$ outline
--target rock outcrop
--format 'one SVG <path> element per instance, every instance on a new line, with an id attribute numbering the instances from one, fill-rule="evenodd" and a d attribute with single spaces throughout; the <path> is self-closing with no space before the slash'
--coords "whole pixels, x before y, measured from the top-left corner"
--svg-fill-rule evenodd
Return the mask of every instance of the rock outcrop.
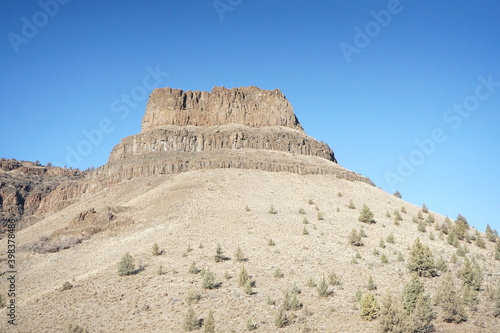
<path id="1" fill-rule="evenodd" d="M 9 211 L 15 210 L 14 214 L 21 214 L 20 210 L 39 215 L 61 209 L 77 200 L 83 194 L 95 193 L 114 184 L 136 178 L 178 173 L 191 170 L 224 168 L 255 169 L 274 172 L 288 172 L 300 174 L 333 174 L 348 180 L 372 183 L 369 179 L 339 166 L 333 152 L 327 144 L 306 135 L 286 97 L 277 89 L 270 91 L 254 87 L 233 88 L 215 87 L 211 92 L 189 91 L 167 88 L 155 89 L 149 98 L 140 133 L 125 138 L 112 150 L 108 163 L 90 172 L 80 181 L 52 181 L 48 191 L 30 191 L 28 196 L 15 191 L 0 196 L 0 206 Z M 31 168 L 31 174 L 40 173 L 47 176 L 56 171 L 49 169 Z M 72 178 L 77 179 L 83 175 L 73 171 Z"/>
<path id="2" fill-rule="evenodd" d="M 67 187 L 73 187 L 77 181 L 82 179 L 85 174 L 81 171 L 49 166 L 42 166 L 37 163 L 24 161 L 20 161 L 9 159 L 0 159 L 0 223 L 8 220 L 18 222 L 19 227 L 29 225 L 31 217 L 44 214 L 43 207 L 45 201 L 54 190 L 63 184 Z"/>

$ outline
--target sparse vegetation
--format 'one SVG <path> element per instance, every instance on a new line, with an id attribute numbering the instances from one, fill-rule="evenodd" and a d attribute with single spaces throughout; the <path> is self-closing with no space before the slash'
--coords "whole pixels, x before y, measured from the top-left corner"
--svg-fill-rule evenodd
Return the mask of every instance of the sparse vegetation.
<path id="1" fill-rule="evenodd" d="M 331 271 L 328 276 L 328 283 L 332 286 L 340 285 L 341 283 L 340 279 L 337 274 L 333 271 Z"/>
<path id="2" fill-rule="evenodd" d="M 160 251 L 157 243 L 154 243 L 152 247 L 152 255 L 154 256 L 158 256 L 160 255 Z"/>
<path id="3" fill-rule="evenodd" d="M 432 277 L 437 275 L 437 270 L 436 272 L 434 257 L 429 247 L 421 243 L 419 238 L 417 238 L 414 243 L 412 247 L 410 252 L 410 256 L 407 264 L 407 268 L 412 272 L 416 272 L 419 276 L 428 277 Z"/>
<path id="4" fill-rule="evenodd" d="M 212 310 L 211 312 L 210 310 L 209 312 L 206 319 L 204 321 L 204 333 L 215 333 L 215 321 Z"/>
<path id="5" fill-rule="evenodd" d="M 483 281 L 481 268 L 478 263 L 474 261 L 472 262 L 467 258 L 464 259 L 464 265 L 462 269 L 458 271 L 458 276 L 466 286 L 469 286 L 472 290 L 477 291 L 481 290 L 482 281 Z"/>
<path id="6" fill-rule="evenodd" d="M 244 254 L 240 247 L 238 247 L 235 252 L 234 257 L 236 261 L 245 261 L 245 259 L 246 259 Z"/>
<path id="7" fill-rule="evenodd" d="M 365 204 L 363 206 L 359 217 L 358 220 L 364 223 L 375 223 L 373 214 L 369 207 Z"/>
<path id="8" fill-rule="evenodd" d="M 424 213 L 428 213 L 428 209 L 425 203 L 423 203 L 421 211 Z"/>
<path id="9" fill-rule="evenodd" d="M 377 288 L 377 287 L 374 282 L 372 275 L 370 275 L 368 281 L 366 288 L 371 291 L 376 290 Z"/>
<path id="10" fill-rule="evenodd" d="M 246 326 L 246 330 L 249 331 L 253 331 L 257 329 L 257 324 L 255 324 L 253 320 L 251 319 L 253 318 L 249 318 L 247 321 Z"/>
<path id="11" fill-rule="evenodd" d="M 398 198 L 401 199 L 402 197 L 401 193 L 398 191 L 396 191 L 393 195 Z"/>
<path id="12" fill-rule="evenodd" d="M 274 209 L 273 205 L 271 205 L 269 210 L 268 213 L 273 215 L 278 213 L 277 210 Z"/>
<path id="13" fill-rule="evenodd" d="M 346 206 L 350 209 L 354 209 L 356 208 L 352 200 L 352 198 L 349 202 L 348 206 Z"/>
<path id="14" fill-rule="evenodd" d="M 456 288 L 452 278 L 451 274 L 447 273 L 443 278 L 437 292 L 436 300 L 438 304 L 442 310 L 442 315 L 443 321 L 451 323 L 459 323 L 467 320 L 463 299 L 460 296 Z"/>
<path id="15" fill-rule="evenodd" d="M 273 274 L 273 277 L 276 278 L 282 278 L 284 277 L 284 273 L 278 268 L 277 267 Z"/>
<path id="16" fill-rule="evenodd" d="M 135 266 L 133 258 L 130 254 L 131 253 L 127 252 L 118 264 L 118 275 L 120 276 L 124 276 L 131 275 L 133 274 L 135 270 Z"/>
<path id="17" fill-rule="evenodd" d="M 242 264 L 238 277 L 238 285 L 240 286 L 244 286 L 250 279 L 250 277 L 247 271 L 243 265 Z"/>
<path id="18" fill-rule="evenodd" d="M 203 289 L 214 289 L 218 287 L 218 284 L 216 284 L 215 279 L 215 274 L 209 269 L 208 268 L 205 272 L 205 273 L 203 276 L 203 280 L 202 285 Z"/>
<path id="19" fill-rule="evenodd" d="M 62 291 L 64 291 L 69 290 L 73 288 L 73 286 L 70 282 L 66 281 L 66 283 L 65 281 L 62 287 Z"/>
<path id="20" fill-rule="evenodd" d="M 195 312 L 191 307 L 188 311 L 184 318 L 183 327 L 184 331 L 189 331 L 197 330 L 201 328 L 201 322 L 202 322 L 197 316 Z"/>
<path id="21" fill-rule="evenodd" d="M 387 257 L 386 254 L 382 254 L 381 257 L 381 263 L 386 264 L 389 262 Z"/>
<path id="22" fill-rule="evenodd" d="M 302 215 L 306 214 L 305 210 L 302 208 L 300 208 L 298 212 L 298 213 Z"/>
<path id="23" fill-rule="evenodd" d="M 276 245 L 274 241 L 270 238 L 268 241 L 268 246 L 275 246 Z"/>
<path id="24" fill-rule="evenodd" d="M 355 230 L 357 229 L 352 229 L 352 230 L 348 237 L 349 244 L 353 245 L 354 246 L 363 246 L 364 244 L 362 240 L 362 238 L 361 233 L 359 233 Z"/>
<path id="25" fill-rule="evenodd" d="M 322 213 L 320 212 L 318 212 L 317 216 L 317 220 L 323 220 L 324 219 Z"/>
<path id="26" fill-rule="evenodd" d="M 227 259 L 224 254 L 221 246 L 219 245 L 217 245 L 216 252 L 216 254 L 214 258 L 216 263 L 224 261 Z"/>
<path id="27" fill-rule="evenodd" d="M 378 317 L 379 309 L 379 308 L 375 299 L 374 295 L 370 294 L 366 294 L 361 298 L 360 305 L 360 315 L 362 320 L 369 321 L 376 319 Z"/>
<path id="28" fill-rule="evenodd" d="M 69 324 L 68 327 L 69 328 L 65 331 L 68 333 L 89 333 L 89 331 L 85 328 L 78 325 L 73 324 Z"/>
<path id="29" fill-rule="evenodd" d="M 306 227 L 303 227 L 302 234 L 304 235 L 308 235 L 309 233 Z"/>
<path id="30" fill-rule="evenodd" d="M 280 307 L 277 314 L 276 315 L 274 321 L 275 326 L 278 328 L 282 328 L 286 327 L 289 323 L 289 320 L 287 315 L 285 311 L 282 307 Z"/>
<path id="31" fill-rule="evenodd" d="M 190 264 L 189 273 L 194 274 L 196 274 L 200 272 L 200 271 L 197 267 L 195 262 L 193 261 L 191 265 Z"/>
<path id="32" fill-rule="evenodd" d="M 196 303 L 202 299 L 201 294 L 193 290 L 192 290 L 190 291 L 189 291 L 185 299 L 187 304 L 192 304 Z"/>
<path id="33" fill-rule="evenodd" d="M 387 236 L 386 241 L 388 243 L 393 244 L 395 243 L 395 239 L 393 233 L 391 233 Z"/>
<path id="34" fill-rule="evenodd" d="M 328 284 L 324 276 L 320 282 L 317 287 L 318 296 L 321 297 L 326 297 L 330 296 L 331 292 L 329 291 Z"/>

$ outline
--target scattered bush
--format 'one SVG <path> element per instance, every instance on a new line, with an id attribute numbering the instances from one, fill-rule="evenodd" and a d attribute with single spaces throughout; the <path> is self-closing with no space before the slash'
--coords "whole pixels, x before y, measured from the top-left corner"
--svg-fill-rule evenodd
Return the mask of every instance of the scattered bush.
<path id="1" fill-rule="evenodd" d="M 214 256 L 215 262 L 221 262 L 226 260 L 229 258 L 226 258 L 220 245 L 217 245 L 216 251 L 216 255 Z"/>
<path id="2" fill-rule="evenodd" d="M 337 195 L 339 197 L 343 197 L 343 194 L 340 192 L 338 192 Z"/>
<path id="3" fill-rule="evenodd" d="M 369 207 L 365 204 L 363 206 L 359 217 L 358 220 L 364 223 L 375 223 L 374 219 L 373 218 L 374 216 Z"/>
<path id="4" fill-rule="evenodd" d="M 69 290 L 73 288 L 73 286 L 70 282 L 66 281 L 66 283 L 65 281 L 62 287 L 62 291 L 64 291 Z"/>
<path id="5" fill-rule="evenodd" d="M 304 227 L 302 231 L 303 236 L 304 235 L 308 235 L 309 233 L 306 227 Z"/>
<path id="6" fill-rule="evenodd" d="M 426 225 L 424 221 L 420 221 L 418 224 L 417 229 L 419 231 L 425 233 L 426 231 Z"/>
<path id="7" fill-rule="evenodd" d="M 428 209 L 425 203 L 423 203 L 421 211 L 424 213 L 428 213 Z"/>
<path id="8" fill-rule="evenodd" d="M 247 211 L 250 211 L 250 209 L 248 205 L 246 205 L 245 210 L 245 211 L 249 212 Z"/>
<path id="9" fill-rule="evenodd" d="M 326 297 L 330 295 L 331 293 L 331 291 L 329 291 L 328 284 L 325 278 L 324 275 L 321 281 L 318 285 L 317 287 L 318 295 L 321 297 Z"/>
<path id="10" fill-rule="evenodd" d="M 317 216 L 317 220 L 323 220 L 324 219 L 322 214 L 320 213 L 322 212 L 318 212 Z"/>
<path id="11" fill-rule="evenodd" d="M 391 213 L 390 215 L 389 211 L 386 211 L 386 216 L 387 218 L 391 218 Z"/>
<path id="12" fill-rule="evenodd" d="M 249 278 L 244 285 L 244 290 L 245 294 L 250 295 L 252 295 L 253 291 L 252 290 L 252 282 Z"/>
<path id="13" fill-rule="evenodd" d="M 400 210 L 401 210 L 402 213 L 407 213 L 405 206 L 402 206 Z"/>
<path id="14" fill-rule="evenodd" d="M 274 209 L 273 205 L 271 205 L 269 210 L 269 214 L 274 214 L 272 215 L 279 213 Z"/>
<path id="15" fill-rule="evenodd" d="M 355 209 L 356 208 L 352 200 L 350 200 L 348 206 L 346 206 L 350 209 Z"/>
<path id="16" fill-rule="evenodd" d="M 268 246 L 275 246 L 276 245 L 274 241 L 271 239 L 269 239 L 268 242 Z"/>
<path id="17" fill-rule="evenodd" d="M 332 286 L 340 285 L 341 283 L 340 279 L 337 274 L 333 271 L 331 271 L 328 276 L 328 283 Z"/>
<path id="18" fill-rule="evenodd" d="M 244 266 L 242 264 L 238 277 L 238 285 L 240 286 L 244 286 L 250 279 L 250 277 Z"/>
<path id="19" fill-rule="evenodd" d="M 207 269 L 203 277 L 202 285 L 203 289 L 216 289 L 218 286 L 215 281 L 215 276 L 213 272 L 209 269 Z"/>
<path id="20" fill-rule="evenodd" d="M 311 277 L 307 282 L 307 286 L 313 288 L 317 286 L 317 284 L 314 279 L 314 278 Z"/>
<path id="21" fill-rule="evenodd" d="M 437 275 L 437 270 L 436 272 L 434 257 L 429 247 L 421 243 L 419 238 L 417 238 L 414 243 L 411 249 L 410 253 L 410 257 L 408 261 L 407 268 L 412 272 L 416 272 L 419 276 L 428 277 L 432 277 Z"/>
<path id="22" fill-rule="evenodd" d="M 284 276 L 283 272 L 278 268 L 274 271 L 273 276 L 275 278 L 283 278 Z"/>
<path id="23" fill-rule="evenodd" d="M 464 263 L 464 267 L 458 271 L 458 276 L 466 286 L 472 287 L 472 290 L 477 291 L 481 290 L 482 280 L 483 280 L 482 275 L 481 268 L 477 262 L 472 262 L 467 258 L 465 258 Z"/>
<path id="24" fill-rule="evenodd" d="M 400 192 L 398 191 L 397 190 L 394 194 L 394 196 L 400 199 L 402 198 L 402 196 Z"/>
<path id="25" fill-rule="evenodd" d="M 186 331 L 192 331 L 201 328 L 202 320 L 198 318 L 196 314 L 192 308 L 189 308 L 188 312 L 187 313 L 184 318 L 183 329 Z"/>
<path id="26" fill-rule="evenodd" d="M 399 251 L 397 257 L 397 261 L 400 262 L 404 262 L 404 258 L 401 252 L 402 251 Z"/>
<path id="27" fill-rule="evenodd" d="M 247 331 L 253 331 L 257 329 L 257 324 L 255 324 L 252 319 L 253 318 L 249 318 L 247 321 L 246 326 Z"/>
<path id="28" fill-rule="evenodd" d="M 476 238 L 476 245 L 480 248 L 484 249 L 486 246 L 486 244 L 484 240 L 481 235 L 478 235 Z"/>
<path id="29" fill-rule="evenodd" d="M 403 312 L 399 297 L 395 297 L 389 292 L 383 296 L 380 309 L 379 316 L 379 322 L 378 331 L 382 333 L 390 332 L 397 333 L 408 332 L 408 325 L 409 327 L 408 319 L 405 312 Z"/>
<path id="30" fill-rule="evenodd" d="M 382 254 L 381 259 L 381 263 L 386 264 L 388 263 L 388 259 L 386 255 L 384 254 Z"/>
<path id="31" fill-rule="evenodd" d="M 274 321 L 275 326 L 278 328 L 282 328 L 286 327 L 289 323 L 289 319 L 287 315 L 282 307 L 281 306 L 276 315 Z"/>
<path id="32" fill-rule="evenodd" d="M 160 251 L 157 243 L 154 243 L 152 247 L 152 255 L 154 256 L 158 256 L 160 255 Z"/>
<path id="33" fill-rule="evenodd" d="M 196 274 L 200 272 L 200 270 L 196 267 L 196 263 L 193 261 L 191 265 L 190 264 L 189 273 L 194 274 Z"/>
<path id="34" fill-rule="evenodd" d="M 70 324 L 66 332 L 69 333 L 88 333 L 90 332 L 86 329 L 78 325 Z"/>
<path id="35" fill-rule="evenodd" d="M 118 270 L 118 274 L 119 276 L 123 276 L 132 275 L 133 274 L 135 270 L 135 266 L 134 261 L 132 257 L 128 251 L 117 265 Z"/>
<path id="36" fill-rule="evenodd" d="M 454 228 L 459 239 L 462 240 L 463 240 L 469 228 L 469 224 L 466 218 L 464 217 L 460 214 L 459 213 L 455 221 Z"/>
<path id="37" fill-rule="evenodd" d="M 354 246 L 362 246 L 364 245 L 361 234 L 356 231 L 356 229 L 352 229 L 352 230 L 348 237 L 349 244 L 350 244 Z"/>
<path id="38" fill-rule="evenodd" d="M 496 260 L 500 260 L 500 240 L 497 240 L 494 252 L 494 257 Z"/>
<path id="39" fill-rule="evenodd" d="M 210 310 L 207 317 L 204 321 L 204 333 L 215 333 L 215 320 L 213 316 L 213 312 Z"/>
<path id="40" fill-rule="evenodd" d="M 158 275 L 164 275 L 166 273 L 163 269 L 163 267 L 161 264 L 156 272 Z"/>
<path id="41" fill-rule="evenodd" d="M 448 271 L 447 265 L 445 260 L 444 260 L 443 256 L 440 256 L 436 261 L 436 269 L 443 273 Z"/>
<path id="42" fill-rule="evenodd" d="M 437 303 L 442 309 L 443 321 L 451 323 L 459 323 L 467 320 L 466 314 L 463 300 L 458 293 L 452 278 L 451 274 L 447 273 L 443 278 L 438 288 L 436 299 Z"/>
<path id="43" fill-rule="evenodd" d="M 368 290 L 372 291 L 377 289 L 377 287 L 374 282 L 373 279 L 372 275 L 370 275 L 368 281 L 367 286 L 366 286 Z"/>
<path id="44" fill-rule="evenodd" d="M 189 291 L 185 299 L 186 303 L 192 305 L 190 304 L 196 303 L 201 300 L 201 294 L 195 291 L 191 290 L 192 291 Z"/>
<path id="45" fill-rule="evenodd" d="M 302 208 L 300 208 L 298 212 L 298 213 L 302 215 L 306 214 L 305 210 Z"/>
<path id="46" fill-rule="evenodd" d="M 235 252 L 234 256 L 236 261 L 245 261 L 245 259 L 246 259 L 244 254 L 240 247 L 239 246 Z"/>
<path id="47" fill-rule="evenodd" d="M 360 315 L 362 319 L 362 320 L 369 321 L 376 319 L 378 317 L 379 309 L 379 308 L 375 299 L 374 295 L 370 294 L 365 294 L 362 298 L 360 302 Z"/>
<path id="48" fill-rule="evenodd" d="M 395 243 L 395 239 L 393 233 L 391 233 L 387 236 L 386 241 L 388 243 L 393 244 Z"/>
<path id="49" fill-rule="evenodd" d="M 500 279 L 497 284 L 497 286 L 496 290 L 493 295 L 493 303 L 494 301 L 493 310 L 493 315 L 496 317 L 500 316 Z"/>
<path id="50" fill-rule="evenodd" d="M 307 220 L 308 219 L 304 217 L 303 220 L 303 224 L 307 224 L 310 222 Z"/>
<path id="51" fill-rule="evenodd" d="M 379 242 L 379 247 L 381 248 L 385 248 L 385 243 L 383 239 L 381 238 Z"/>

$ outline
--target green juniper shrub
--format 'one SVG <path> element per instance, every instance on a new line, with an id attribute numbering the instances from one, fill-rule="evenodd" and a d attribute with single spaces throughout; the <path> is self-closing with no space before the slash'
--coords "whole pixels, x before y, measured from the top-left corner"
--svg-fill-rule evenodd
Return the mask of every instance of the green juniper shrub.
<path id="1" fill-rule="evenodd" d="M 201 328 L 202 320 L 199 319 L 196 314 L 192 308 L 189 308 L 189 309 L 184 318 L 184 320 L 183 327 L 185 331 L 192 331 Z"/>
<path id="2" fill-rule="evenodd" d="M 358 218 L 358 220 L 364 223 L 375 223 L 374 218 L 373 212 L 370 209 L 366 204 L 364 204 L 361 211 L 360 215 Z"/>
<path id="3" fill-rule="evenodd" d="M 119 276 L 123 276 L 132 275 L 135 271 L 135 266 L 133 258 L 130 254 L 128 251 L 117 265 L 118 270 L 118 274 Z"/>

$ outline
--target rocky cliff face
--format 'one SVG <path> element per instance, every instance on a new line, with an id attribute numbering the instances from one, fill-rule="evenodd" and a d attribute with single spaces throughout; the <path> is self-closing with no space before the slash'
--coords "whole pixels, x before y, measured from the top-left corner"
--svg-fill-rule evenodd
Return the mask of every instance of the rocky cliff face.
<path id="1" fill-rule="evenodd" d="M 254 169 L 275 172 L 288 172 L 300 174 L 334 174 L 341 178 L 372 183 L 369 179 L 341 167 L 337 163 L 333 152 L 327 144 L 306 135 L 295 115 L 292 106 L 279 90 L 268 91 L 255 87 L 247 87 L 228 89 L 216 86 L 211 92 L 189 91 L 167 88 L 153 90 L 148 102 L 140 133 L 123 139 L 112 151 L 107 164 L 89 173 L 80 181 L 74 181 L 83 175 L 76 173 L 72 174 L 72 182 L 57 178 L 58 182 L 51 180 L 51 186 L 45 191 L 29 191 L 29 196 L 14 190 L 0 197 L 0 207 L 4 200 L 4 212 L 13 210 L 15 214 L 43 214 L 60 209 L 73 202 L 83 194 L 91 194 L 117 183 L 136 178 L 178 173 L 191 170 L 223 168 Z M 58 170 L 30 168 L 30 174 L 40 173 L 45 178 Z"/>
<path id="2" fill-rule="evenodd" d="M 49 196 L 57 187 L 63 184 L 67 187 L 71 187 L 79 180 L 83 178 L 84 173 L 80 171 L 48 166 L 42 166 L 34 162 L 0 159 L 0 222 L 8 220 L 19 222 L 19 226 L 30 224 L 31 217 L 43 214 L 43 209 L 41 209 Z"/>
<path id="3" fill-rule="evenodd" d="M 303 131 L 295 115 L 291 105 L 279 89 L 269 91 L 252 86 L 229 89 L 222 87 L 214 87 L 211 92 L 201 91 L 185 91 L 169 88 L 155 89 L 149 99 L 142 125 L 142 132 L 166 125 L 185 126 L 216 126 L 228 124 L 238 124 L 250 127 L 281 126 Z"/>

